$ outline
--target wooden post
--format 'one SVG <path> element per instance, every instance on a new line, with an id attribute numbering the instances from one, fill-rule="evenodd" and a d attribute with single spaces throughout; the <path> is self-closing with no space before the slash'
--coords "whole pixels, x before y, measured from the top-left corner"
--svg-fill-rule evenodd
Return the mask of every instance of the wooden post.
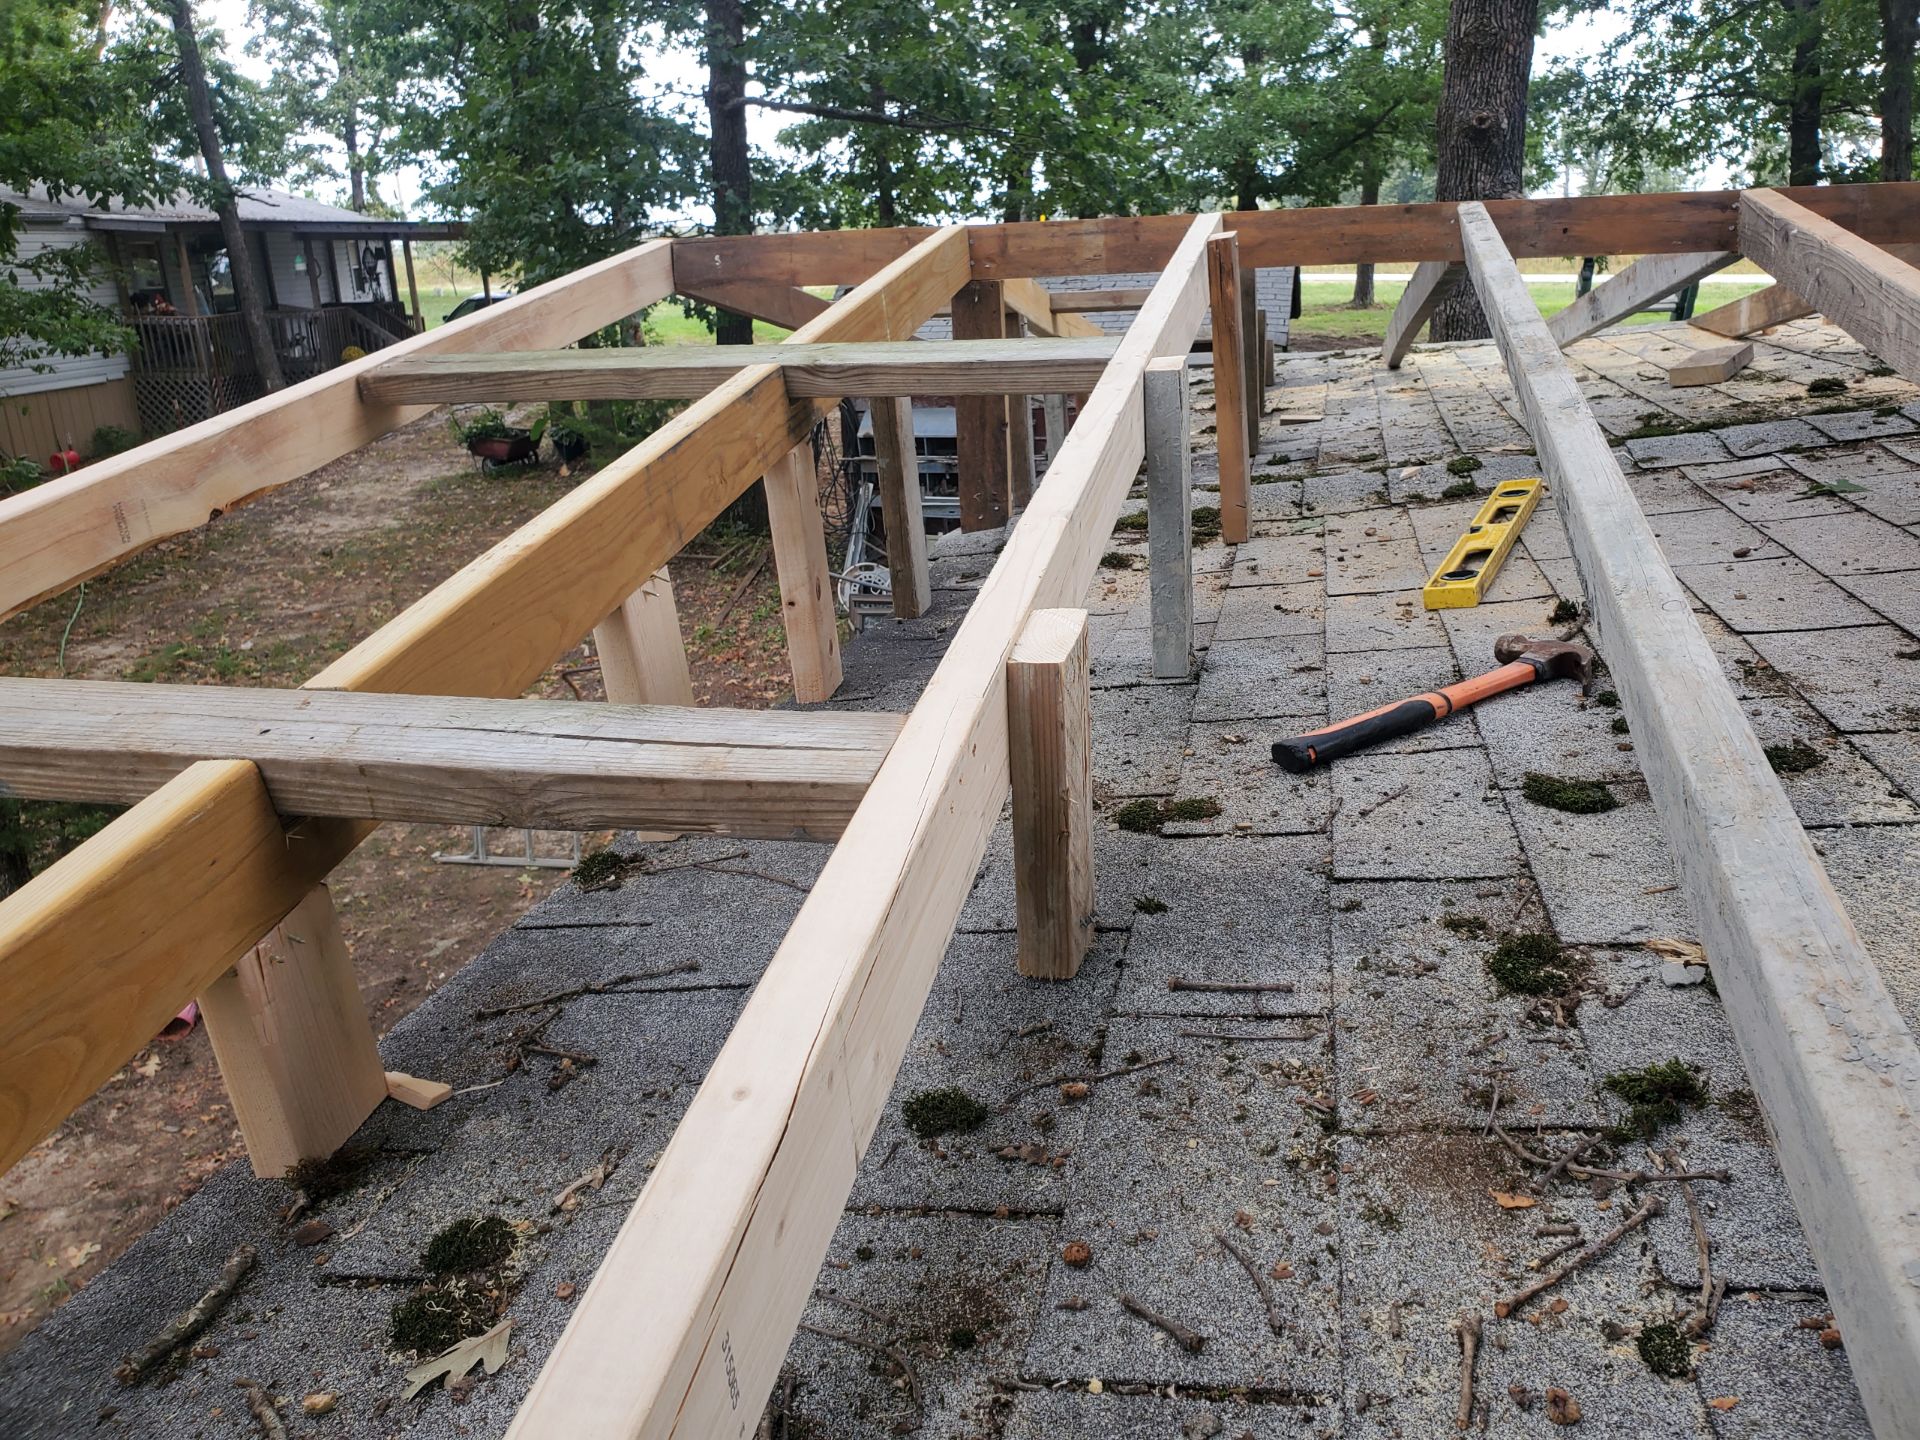
<path id="1" fill-rule="evenodd" d="M 1230 231 L 1212 237 L 1207 244 L 1209 292 L 1212 323 L 1212 350 L 1222 535 L 1226 543 L 1240 543 L 1249 539 L 1250 455 L 1247 445 L 1248 423 L 1247 373 L 1244 357 L 1237 234 Z"/>
<path id="2" fill-rule="evenodd" d="M 1046 463 L 1049 471 L 1059 454 L 1067 432 L 1067 403 L 1065 394 L 1049 393 L 1043 399 L 1046 434 Z"/>
<path id="3" fill-rule="evenodd" d="M 833 582 L 828 562 L 811 441 L 796 446 L 764 477 L 764 483 L 795 695 L 804 704 L 830 699 L 842 679 Z"/>
<path id="4" fill-rule="evenodd" d="M 413 327 L 416 332 L 422 332 L 426 328 L 421 308 L 410 235 L 402 235 L 402 248 L 408 285 L 410 308 L 413 321 Z"/>
<path id="5" fill-rule="evenodd" d="M 1009 654 L 1007 672 L 1019 973 L 1034 979 L 1072 979 L 1091 942 L 1094 918 L 1088 617 L 1084 610 L 1059 609 L 1034 611 Z"/>
<path id="6" fill-rule="evenodd" d="M 194 287 L 190 255 L 184 230 L 176 229 L 174 233 L 177 249 L 177 257 L 182 276 L 182 298 L 181 313 L 191 317 L 199 316 L 198 298 Z"/>
<path id="7" fill-rule="evenodd" d="M 199 1004 L 256 1176 L 278 1177 L 299 1160 L 329 1156 L 346 1141 L 387 1094 L 387 1081 L 329 892 L 324 885 L 315 887 L 273 932 L 208 989 Z"/>
<path id="8" fill-rule="evenodd" d="M 1028 395 L 1014 395 L 1009 397 L 1011 429 L 1009 433 L 1012 480 L 1012 502 L 1015 510 L 1023 510 L 1031 500 L 1036 480 L 1036 459 L 1033 434 L 1033 416 L 1032 397 Z"/>
<path id="9" fill-rule="evenodd" d="M 1150 361 L 1144 370 L 1144 416 L 1149 524 L 1150 596 L 1154 677 L 1160 679 L 1187 679 L 1193 671 L 1193 625 L 1191 535 L 1191 483 L 1188 378 L 1184 356 L 1169 356 Z"/>
<path id="10" fill-rule="evenodd" d="M 1260 428 L 1264 407 L 1264 389 L 1260 364 L 1260 339 L 1264 318 L 1257 301 L 1256 271 L 1250 267 L 1242 269 L 1240 276 L 1241 325 L 1240 338 L 1245 383 L 1247 446 L 1249 457 L 1259 453 Z"/>
<path id="11" fill-rule="evenodd" d="M 688 661 L 679 628 L 669 571 L 663 566 L 593 630 L 594 647 L 600 661 L 606 700 L 618 704 L 694 705 Z"/>
<path id="12" fill-rule="evenodd" d="M 885 529 L 894 614 L 899 618 L 914 618 L 924 614 L 931 604 L 931 591 L 922 508 L 918 456 L 914 440 L 911 400 L 905 397 L 875 398 L 869 402 L 875 449 L 877 482 Z"/>
<path id="13" fill-rule="evenodd" d="M 319 311 L 325 307 L 320 279 L 320 258 L 314 237 L 308 235 L 301 238 L 301 242 L 305 258 L 313 309 Z"/>
<path id="14" fill-rule="evenodd" d="M 961 527 L 965 532 L 989 529 L 1006 523 L 1012 512 L 1009 408 L 1006 396 L 964 396 L 956 398 L 956 429 Z M 951 310 L 954 339 L 1000 339 L 1005 337 L 1002 287 L 998 281 L 973 281 L 954 295 Z"/>

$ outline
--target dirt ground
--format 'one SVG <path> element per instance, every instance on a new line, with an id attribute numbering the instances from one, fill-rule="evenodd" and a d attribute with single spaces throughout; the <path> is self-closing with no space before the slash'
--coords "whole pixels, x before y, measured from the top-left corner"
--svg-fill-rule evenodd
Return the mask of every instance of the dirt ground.
<path id="1" fill-rule="evenodd" d="M 0 625 L 0 674 L 295 687 L 580 481 L 552 467 L 479 472 L 436 412 L 280 491 Z M 243 1148 L 202 1028 L 179 1042 L 156 1042 L 120 1071 L 45 1142 L 0 1179 L 0 1354 Z M 559 868 L 448 866 L 432 856 L 471 849 L 470 831 L 434 826 L 386 826 L 332 876 L 333 891 L 375 1029 L 383 1033 L 565 875 Z M 763 708 L 789 695 L 776 577 L 761 537 L 708 532 L 675 561 L 672 576 L 699 703 Z M 531 694 L 599 699 L 599 672 L 583 647 L 544 675 Z M 540 854 L 568 855 L 568 836 L 540 836 Z M 519 834 L 496 836 L 491 848 L 518 851 Z"/>

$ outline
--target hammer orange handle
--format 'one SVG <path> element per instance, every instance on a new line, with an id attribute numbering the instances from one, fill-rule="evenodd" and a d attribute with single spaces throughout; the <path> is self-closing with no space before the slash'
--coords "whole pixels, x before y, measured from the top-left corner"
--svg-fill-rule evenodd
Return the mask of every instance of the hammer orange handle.
<path id="1" fill-rule="evenodd" d="M 1440 690 L 1411 697 L 1315 731 L 1272 743 L 1272 758 L 1289 772 L 1300 773 L 1370 746 L 1405 735 L 1485 699 L 1519 687 L 1539 678 L 1540 668 L 1526 660 L 1518 660 L 1481 675 L 1457 682 Z"/>

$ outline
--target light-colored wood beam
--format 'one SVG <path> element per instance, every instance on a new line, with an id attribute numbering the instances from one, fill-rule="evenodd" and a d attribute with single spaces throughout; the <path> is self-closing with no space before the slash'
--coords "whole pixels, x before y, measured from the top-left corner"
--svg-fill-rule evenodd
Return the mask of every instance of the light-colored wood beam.
<path id="1" fill-rule="evenodd" d="M 1213 215 L 1195 220 L 985 583 L 864 802 L 763 976 L 516 1418 L 510 1436 L 736 1436 L 752 1433 L 807 1298 L 1009 787 L 1005 665 L 1013 643 L 1033 610 L 1079 603 L 1142 459 L 1141 377 L 1148 359 L 1187 352 L 1206 309 L 1205 241 L 1220 225 Z"/>
<path id="2" fill-rule="evenodd" d="M 1382 353 L 1388 368 L 1397 369 L 1430 320 L 1435 309 L 1451 294 L 1465 270 L 1463 263 L 1447 261 L 1424 261 L 1419 264 L 1390 317 Z"/>
<path id="3" fill-rule="evenodd" d="M 1211 319 L 1216 453 L 1218 460 L 1222 537 L 1228 544 L 1246 542 L 1250 533 L 1250 487 L 1249 406 L 1255 402 L 1248 393 L 1242 324 L 1241 269 L 1236 235 L 1229 231 L 1213 236 L 1208 243 L 1208 267 Z"/>
<path id="4" fill-rule="evenodd" d="M 956 396 L 956 446 L 961 528 L 967 532 L 996 528 L 1011 518 L 1010 408 L 1004 395 L 989 396 Z M 956 340 L 1006 343 L 1007 321 L 1002 284 L 993 281 L 970 282 L 951 297 L 952 332 Z"/>
<path id="5" fill-rule="evenodd" d="M 1920 270 L 1779 192 L 1756 189 L 1742 195 L 1740 219 L 1740 248 L 1757 264 L 1800 295 L 1879 358 L 1909 378 L 1920 378 Z"/>
<path id="6" fill-rule="evenodd" d="M 1137 311 L 1150 293 L 1150 287 L 1120 287 L 1115 288 L 1069 291 L 1064 290 L 1049 292 L 1054 313 L 1108 313 Z"/>
<path id="7" fill-rule="evenodd" d="M 1091 718 L 1087 611 L 1075 609 L 1036 610 L 1012 647 L 1007 666 L 1012 827 L 1017 922 L 1016 965 L 1029 979 L 1068 980 L 1076 974 L 1094 935 L 1094 871 L 1092 851 Z"/>
<path id="8" fill-rule="evenodd" d="M 475 350 L 557 346 L 638 311 L 671 293 L 671 242 L 657 240 L 261 399 L 0 501 L 0 620 L 169 537 L 203 526 L 210 518 L 284 485 L 418 416 L 419 408 L 365 403 L 357 388 L 362 375 L 395 359 Z"/>
<path id="9" fill-rule="evenodd" d="M 1851 1368 L 1877 1433 L 1904 1434 L 1920 1405 L 1920 1209 L 1913 1204 L 1920 1168 L 1920 1052 L 1845 911 L 1705 638 L 1609 446 L 1483 206 L 1459 207 L 1468 264 L 1564 519 L 1604 653 L 1631 723 L 1637 752 L 1752 1086 L 1766 1113 L 1786 1180 L 1848 1345 Z"/>
<path id="10" fill-rule="evenodd" d="M 824 525 L 813 446 L 810 439 L 793 448 L 763 479 L 795 699 L 805 704 L 829 700 L 842 678 L 834 584 L 825 547 Z"/>
<path id="11" fill-rule="evenodd" d="M 917 452 L 914 437 L 911 401 L 904 397 L 874 398 L 869 405 L 875 447 L 876 481 L 886 536 L 886 552 L 892 590 L 893 612 L 897 618 L 917 618 L 931 606 L 931 589 Z"/>
<path id="12" fill-rule="evenodd" d="M 676 275 L 676 290 L 688 298 L 704 302 L 790 331 L 795 330 L 824 314 L 832 302 L 798 287 L 771 282 L 743 281 L 730 284 L 690 287 L 683 277 Z"/>
<path id="13" fill-rule="evenodd" d="M 1754 348 L 1751 342 L 1730 342 L 1725 344 L 1705 347 L 1696 351 L 1684 360 L 1665 366 L 1669 386 L 1676 388 L 1686 388 L 1718 383 L 1733 378 L 1751 362 L 1754 356 Z"/>
<path id="14" fill-rule="evenodd" d="M 695 698 L 668 567 L 662 566 L 593 629 L 594 649 L 600 662 L 605 698 L 613 704 L 693 706 Z"/>
<path id="15" fill-rule="evenodd" d="M 1064 338 L 1099 338 L 1106 334 L 1097 325 L 1056 305 L 1053 294 L 1031 279 L 1011 279 L 1002 284 L 1003 302 L 1009 310 L 1025 319 L 1039 334 Z"/>
<path id="16" fill-rule="evenodd" d="M 1729 338 L 1739 338 L 1815 313 L 1815 308 L 1790 287 L 1776 283 L 1761 290 L 1741 297 L 1703 313 L 1697 313 L 1687 322 L 1693 327 Z"/>
<path id="17" fill-rule="evenodd" d="M 705 709 L 673 703 L 586 705 L 563 702 L 0 678 L 0 770 L 15 796 L 103 803 L 137 802 L 203 759 L 244 758 L 255 763 L 274 805 L 283 815 L 584 831 L 648 827 L 786 838 L 829 838 L 839 833 L 900 727 L 898 717 Z"/>
<path id="18" fill-rule="evenodd" d="M 1562 349 L 1619 321 L 1738 261 L 1740 254 L 1725 250 L 1697 253 L 1645 255 L 1582 296 L 1547 321 L 1549 332 Z"/>
<path id="19" fill-rule="evenodd" d="M 789 396 L 835 398 L 847 395 L 1006 395 L 1090 388 L 1115 351 L 1117 340 L 1102 336 L 1090 339 L 985 339 L 765 346 L 657 346 L 616 349 L 583 349 L 433 357 L 399 361 L 369 372 L 361 381 L 362 392 L 370 401 L 415 404 L 692 397 L 704 395 L 755 365 L 779 364 Z"/>

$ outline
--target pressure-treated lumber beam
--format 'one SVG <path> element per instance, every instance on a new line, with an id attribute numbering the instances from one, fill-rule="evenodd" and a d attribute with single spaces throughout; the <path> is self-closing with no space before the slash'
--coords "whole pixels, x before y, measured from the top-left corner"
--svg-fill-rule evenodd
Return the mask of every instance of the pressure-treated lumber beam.
<path id="1" fill-rule="evenodd" d="M 1468 264 L 1563 516 L 1610 670 L 1625 704 L 1637 751 L 1752 1086 L 1770 1122 L 1780 1163 L 1848 1344 L 1852 1372 L 1878 1434 L 1907 1435 L 1920 1406 L 1920 1166 L 1920 1052 L 1844 910 L 1732 691 L 1615 459 L 1484 208 L 1468 202 L 1460 207 Z"/>
<path id="2" fill-rule="evenodd" d="M 832 302 L 795 286 L 771 282 L 744 281 L 728 284 L 689 288 L 676 276 L 677 291 L 685 296 L 792 331 L 817 318 L 827 310 Z"/>
<path id="3" fill-rule="evenodd" d="M 743 1437 L 751 1433 L 805 1303 L 1009 786 L 1005 664 L 1013 643 L 1032 611 L 1080 601 L 1142 458 L 1141 376 L 1149 358 L 1186 352 L 1206 310 L 1204 244 L 1219 218 L 1196 219 L 1016 528 L 860 808 L 775 955 L 518 1415 L 510 1435 Z"/>
<path id="4" fill-rule="evenodd" d="M 1249 537 L 1250 476 L 1249 407 L 1258 403 L 1249 392 L 1242 319 L 1241 272 L 1236 235 L 1230 231 L 1212 236 L 1207 245 L 1212 338 L 1215 428 L 1222 537 L 1228 544 L 1245 542 Z"/>
<path id="5" fill-rule="evenodd" d="M 1574 302 L 1547 321 L 1549 332 L 1562 349 L 1639 311 L 1736 262 L 1740 254 L 1724 250 L 1699 253 L 1645 255 Z"/>
<path id="6" fill-rule="evenodd" d="M 805 704 L 826 701 L 837 690 L 843 675 L 839 644 L 834 584 L 826 548 L 815 454 L 810 440 L 795 447 L 763 479 L 795 699 Z"/>
<path id="7" fill-rule="evenodd" d="M 1690 326 L 1730 338 L 1739 338 L 1815 313 L 1815 308 L 1787 285 L 1777 283 L 1690 318 Z"/>
<path id="8" fill-rule="evenodd" d="M 672 292 L 670 242 L 656 241 L 639 247 L 243 406 L 0 501 L 0 620 L 153 544 L 208 523 L 209 518 L 284 485 L 416 417 L 420 410 L 363 402 L 357 386 L 362 374 L 395 359 L 472 350 L 559 346 L 645 308 Z"/>
<path id="9" fill-rule="evenodd" d="M 1039 334 L 1064 338 L 1099 338 L 1106 334 L 1101 328 L 1075 313 L 1065 313 L 1055 304 L 1053 294 L 1031 279 L 1016 279 L 1003 282 L 1002 295 L 1006 308 L 1025 319 Z"/>
<path id="10" fill-rule="evenodd" d="M 1452 293 L 1464 272 L 1464 265 L 1458 262 L 1430 260 L 1420 263 L 1402 294 L 1389 321 L 1382 355 L 1389 369 L 1397 369 L 1439 305 Z"/>
<path id="11" fill-rule="evenodd" d="M 1011 518 L 1010 408 L 1004 395 L 988 397 L 962 395 L 956 398 L 956 447 L 961 529 L 975 531 L 997 527 Z M 969 282 L 951 298 L 952 333 L 956 339 L 1005 343 L 1007 319 L 1000 282 Z"/>
<path id="12" fill-rule="evenodd" d="M 1666 365 L 1668 384 L 1674 388 L 1686 388 L 1718 383 L 1732 378 L 1748 365 L 1754 357 L 1754 348 L 1751 342 L 1730 342 L 1725 344 L 1703 347 L 1681 361 Z"/>
<path id="13" fill-rule="evenodd" d="M 1093 385 L 1118 344 L 1114 338 L 1009 338 L 766 346 L 654 346 L 645 348 L 565 350 L 437 357 L 398 361 L 369 372 L 361 381 L 362 393 L 371 401 L 422 404 L 588 399 L 687 398 L 703 395 L 755 365 L 779 363 L 789 396 L 838 398 L 847 395 L 998 395 L 1083 390 Z"/>
<path id="14" fill-rule="evenodd" d="M 1087 611 L 1078 609 L 1046 609 L 1031 615 L 1009 654 L 1007 679 L 1012 827 L 1017 919 L 1016 966 L 1022 976 L 1065 981 L 1076 975 L 1094 932 L 1094 869 L 1092 849 L 1091 715 Z"/>
<path id="15" fill-rule="evenodd" d="M 1883 361 L 1910 378 L 1920 378 L 1920 270 L 1778 192 L 1759 190 L 1742 195 L 1740 223 L 1740 247 L 1754 262 L 1789 286 Z"/>
<path id="16" fill-rule="evenodd" d="M 1150 287 L 1121 287 L 1104 289 L 1049 292 L 1054 313 L 1107 313 L 1137 311 L 1150 293 Z"/>
<path id="17" fill-rule="evenodd" d="M 593 629 L 594 647 L 600 663 L 605 698 L 616 705 L 694 705 L 695 699 L 668 568 L 662 566 Z"/>
<path id="18" fill-rule="evenodd" d="M 870 415 L 875 449 L 876 485 L 881 505 L 894 614 L 898 618 L 915 618 L 925 613 L 931 603 L 931 588 L 919 474 L 919 459 L 914 437 L 911 401 L 903 396 L 871 400 Z"/>
<path id="19" fill-rule="evenodd" d="M 374 828 L 368 822 L 315 818 L 285 834 L 253 765 L 235 761 L 192 767 L 0 904 L 0 1000 L 32 999 L 9 1009 L 0 1036 L 0 1164 L 9 1163 L 57 1124 L 186 1003 L 248 951 Z M 809 436 L 817 402 L 788 400 L 775 365 L 741 372 L 427 595 L 312 681 L 316 688 L 423 694 L 517 696 L 762 473 Z M 908 337 L 967 277 L 967 237 L 957 226 L 935 234 L 795 334 L 800 342 Z"/>
<path id="20" fill-rule="evenodd" d="M 1738 190 L 1486 202 L 1513 255 L 1526 257 L 1736 250 Z M 1227 215 L 1224 224 L 1240 233 L 1245 263 L 1254 267 L 1462 259 L 1453 202 L 1423 204 L 1268 209 Z M 1148 216 L 969 226 L 974 276 L 985 279 L 1155 271 L 1164 265 L 1192 217 Z M 694 238 L 675 241 L 675 271 L 710 279 L 747 278 L 806 285 L 852 283 L 864 279 L 930 233 L 923 228 L 808 234 Z M 1876 244 L 1901 243 L 1920 229 L 1920 183 L 1793 187 L 1781 192 Z"/>
<path id="21" fill-rule="evenodd" d="M 283 815 L 584 831 L 611 828 L 656 828 L 786 838 L 830 838 L 840 832 L 900 726 L 896 716 L 705 709 L 674 704 L 607 704 L 75 681 L 0 678 L 0 767 L 11 795 L 109 804 L 137 802 L 200 760 L 243 757 L 256 764 L 275 808 Z"/>

